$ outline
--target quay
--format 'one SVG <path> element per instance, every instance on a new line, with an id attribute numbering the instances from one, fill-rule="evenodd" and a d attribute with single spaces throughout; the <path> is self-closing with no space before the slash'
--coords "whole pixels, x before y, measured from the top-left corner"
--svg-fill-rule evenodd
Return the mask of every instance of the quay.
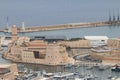
<path id="1" fill-rule="evenodd" d="M 79 28 L 85 28 L 96 27 L 107 26 L 111 26 L 120 25 L 120 20 L 116 20 L 118 21 L 111 21 L 97 22 L 91 22 L 77 23 L 73 23 L 63 24 L 55 25 L 41 26 L 31 26 L 25 27 L 23 23 L 23 25 L 22 28 L 18 28 L 18 32 L 31 32 L 44 31 L 58 30 L 68 29 Z M 3 29 L 1 30 L 0 31 L 1 32 L 12 32 L 8 29 Z"/>

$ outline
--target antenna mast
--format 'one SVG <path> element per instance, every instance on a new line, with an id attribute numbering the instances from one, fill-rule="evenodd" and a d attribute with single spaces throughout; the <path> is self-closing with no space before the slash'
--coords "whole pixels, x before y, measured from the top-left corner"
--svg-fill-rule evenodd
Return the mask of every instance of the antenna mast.
<path id="1" fill-rule="evenodd" d="M 115 17 L 114 8 L 113 11 L 113 21 L 115 21 Z"/>
<path id="2" fill-rule="evenodd" d="M 109 9 L 109 22 L 111 22 L 111 14 Z"/>
<path id="3" fill-rule="evenodd" d="M 118 13 L 117 11 L 117 21 L 119 21 L 119 9 L 117 9 Z"/>

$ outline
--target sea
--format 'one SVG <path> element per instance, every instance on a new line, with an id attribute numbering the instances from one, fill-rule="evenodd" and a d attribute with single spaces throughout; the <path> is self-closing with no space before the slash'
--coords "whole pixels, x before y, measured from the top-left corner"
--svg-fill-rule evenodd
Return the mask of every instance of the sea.
<path id="1" fill-rule="evenodd" d="M 17 25 L 17 27 L 21 27 L 23 22 L 25 23 L 25 27 L 43 26 L 50 25 L 56 25 L 63 24 L 76 23 L 91 22 L 108 21 L 109 19 L 109 17 L 110 15 L 112 20 L 114 15 L 116 20 L 119 15 L 120 17 L 120 0 L 0 0 L 0 29 L 9 28 L 13 25 Z M 103 26 L 99 27 L 83 28 L 68 29 L 64 30 L 46 31 L 37 32 L 23 33 L 19 33 L 19 36 L 65 36 L 68 38 L 66 39 L 75 38 L 82 38 L 85 36 L 106 36 L 109 38 L 120 38 L 120 26 L 118 25 L 114 25 L 116 26 Z M 96 70 L 95 68 L 95 73 L 102 77 L 99 78 L 95 80 L 105 80 L 109 73 L 113 75 L 114 76 L 120 76 L 120 73 L 110 72 L 110 70 L 104 71 L 99 71 L 97 68 Z M 34 67 L 40 68 L 42 70 L 48 70 L 48 72 L 55 71 L 53 72 L 59 71 L 64 69 L 61 67 L 50 67 L 42 65 Z M 11 63 L 10 61 L 6 60 L 1 57 L 2 51 L 0 51 L 0 63 Z M 7 36 L 11 35 L 10 33 L 6 33 L 0 32 L 0 35 L 7 35 Z M 81 72 L 81 68 L 79 68 L 76 70 Z M 71 71 L 74 69 L 71 69 L 67 71 Z M 94 71 L 90 71 L 93 72 L 94 72 Z"/>

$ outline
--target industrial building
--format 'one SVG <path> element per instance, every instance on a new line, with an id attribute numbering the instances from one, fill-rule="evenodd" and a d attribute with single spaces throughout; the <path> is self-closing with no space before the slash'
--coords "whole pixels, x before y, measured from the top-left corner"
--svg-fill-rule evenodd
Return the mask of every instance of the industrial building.
<path id="1" fill-rule="evenodd" d="M 90 40 L 90 46 L 93 47 L 103 46 L 107 45 L 107 40 L 110 39 L 106 36 L 85 36 L 83 37 L 87 40 Z"/>

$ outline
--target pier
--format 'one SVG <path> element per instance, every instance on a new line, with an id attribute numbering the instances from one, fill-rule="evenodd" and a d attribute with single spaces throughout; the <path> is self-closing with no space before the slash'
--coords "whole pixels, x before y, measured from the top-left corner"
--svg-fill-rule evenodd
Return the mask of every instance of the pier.
<path id="1" fill-rule="evenodd" d="M 25 29 L 21 28 L 18 29 L 18 32 L 31 32 L 44 31 L 58 30 L 68 29 L 79 28 L 84 28 L 97 27 L 107 26 L 116 25 L 120 25 L 120 21 L 114 21 L 116 22 L 110 21 L 112 22 L 93 22 L 79 23 L 74 23 L 64 24 L 56 25 L 52 25 L 48 26 L 50 25 L 46 26 L 35 26 L 29 27 L 25 27 Z M 2 29 L 4 30 L 0 30 L 2 32 L 10 32 L 9 29 Z"/>
<path id="2" fill-rule="evenodd" d="M 43 31 L 57 30 L 67 29 L 80 28 L 85 28 L 96 27 L 107 26 L 112 25 L 116 25 L 120 24 L 120 21 L 114 21 L 116 22 L 113 21 L 109 22 L 93 22 L 79 23 L 75 23 L 63 24 L 59 25 L 47 26 L 36 26 L 30 27 L 28 29 L 28 27 L 24 29 L 26 30 L 20 29 L 19 32 L 30 32 Z"/>

